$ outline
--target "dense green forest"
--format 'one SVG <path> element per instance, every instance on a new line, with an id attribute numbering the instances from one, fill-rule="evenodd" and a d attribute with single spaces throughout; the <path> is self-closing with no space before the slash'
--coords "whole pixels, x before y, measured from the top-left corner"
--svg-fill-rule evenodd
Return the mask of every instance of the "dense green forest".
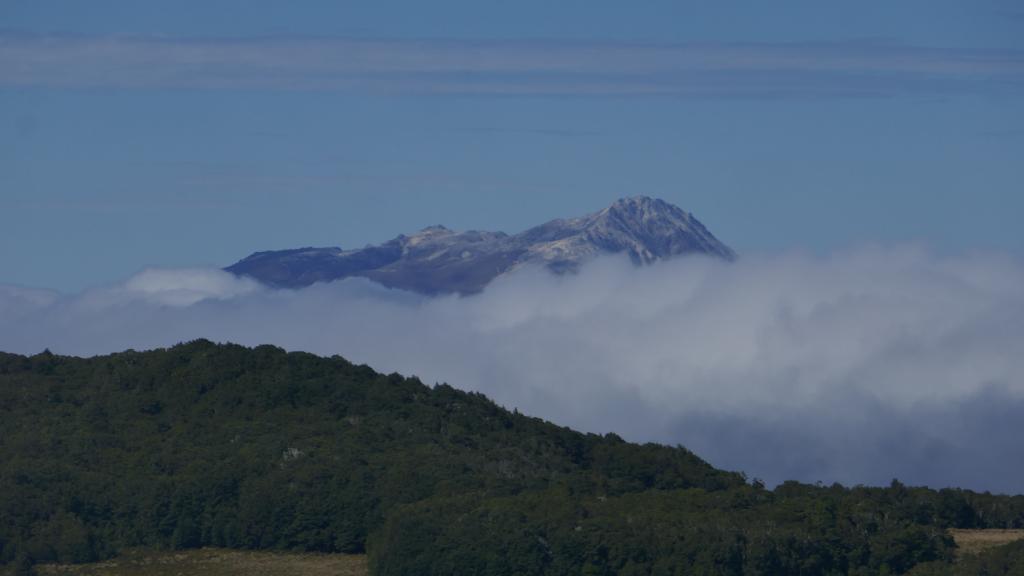
<path id="1" fill-rule="evenodd" d="M 771 491 L 739 474 L 717 470 L 684 448 L 628 443 L 614 435 L 583 434 L 501 408 L 483 396 L 354 365 L 339 357 L 323 358 L 264 345 L 255 349 L 197 341 L 167 349 L 81 359 L 44 353 L 30 357 L 0 353 L 0 562 L 27 572 L 38 562 L 83 562 L 108 557 L 127 547 L 186 548 L 205 546 L 369 553 L 374 574 L 768 574 L 960 574 L 947 528 L 1024 528 L 1024 498 L 893 485 L 877 488 L 784 484 Z M 990 561 L 1021 566 L 1019 546 Z"/>

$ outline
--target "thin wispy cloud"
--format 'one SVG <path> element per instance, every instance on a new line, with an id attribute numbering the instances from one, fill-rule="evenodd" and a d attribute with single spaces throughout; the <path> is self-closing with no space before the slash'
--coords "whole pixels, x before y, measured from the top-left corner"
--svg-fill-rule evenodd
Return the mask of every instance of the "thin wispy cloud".
<path id="1" fill-rule="evenodd" d="M 579 274 L 559 277 L 537 269 L 524 269 L 498 279 L 478 296 L 427 298 L 354 279 L 277 292 L 217 270 L 150 270 L 115 286 L 68 295 L 0 286 L 0 350 L 33 353 L 43 350 L 81 355 L 164 346 L 200 337 L 252 345 L 271 343 L 290 349 L 340 355 L 386 372 L 395 371 L 486 393 L 504 405 L 580 429 L 687 446 L 721 467 L 741 470 L 772 483 L 792 478 L 807 481 L 884 484 L 894 477 L 910 483 L 1017 492 L 1024 486 L 1024 290 L 1024 262 L 1011 257 L 981 254 L 966 258 L 940 258 L 913 247 L 864 249 L 821 257 L 790 254 L 748 255 L 734 264 L 689 257 L 636 269 L 624 258 L 606 258 L 585 266 Z"/>
<path id="2" fill-rule="evenodd" d="M 970 93 L 1019 93 L 1024 87 L 1024 52 L 1012 50 L 976 50 L 920 47 L 877 42 L 727 43 L 658 44 L 590 41 L 401 40 L 283 37 L 249 38 L 173 38 L 169 37 L 38 35 L 7 32 L 0 35 L 0 87 L 246 89 L 370 91 L 383 93 L 450 94 L 489 96 L 543 95 L 638 96 L 767 98 L 876 97 Z"/>

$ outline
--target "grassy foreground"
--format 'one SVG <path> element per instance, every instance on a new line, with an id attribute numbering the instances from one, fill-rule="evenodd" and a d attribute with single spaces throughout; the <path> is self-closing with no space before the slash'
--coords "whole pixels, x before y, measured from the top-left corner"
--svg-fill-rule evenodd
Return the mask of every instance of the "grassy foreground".
<path id="1" fill-rule="evenodd" d="M 1020 540 L 1024 540 L 1024 530 L 1002 529 L 984 529 L 980 530 L 960 529 L 949 530 L 957 545 L 959 554 L 976 554 L 986 550 Z"/>
<path id="2" fill-rule="evenodd" d="M 96 563 L 78 565 L 56 564 L 35 566 L 36 575 L 44 576 L 235 576 L 364 576 L 368 574 L 366 555 L 286 553 L 203 548 L 198 550 L 159 552 L 140 550 L 131 551 L 112 560 Z M 954 530 L 950 531 L 961 555 L 972 555 L 1019 540 L 1024 540 L 1024 530 Z"/>
<path id="3" fill-rule="evenodd" d="M 40 565 L 35 567 L 36 574 L 50 576 L 240 576 L 362 576 L 368 574 L 366 557 L 361 555 L 292 553 L 284 553 L 205 548 L 196 550 L 166 552 L 134 551 L 104 562 L 79 565 Z"/>

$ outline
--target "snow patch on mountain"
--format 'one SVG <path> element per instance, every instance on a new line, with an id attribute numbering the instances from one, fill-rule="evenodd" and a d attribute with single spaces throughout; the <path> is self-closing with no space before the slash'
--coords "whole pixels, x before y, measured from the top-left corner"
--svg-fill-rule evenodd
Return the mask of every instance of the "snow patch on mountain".
<path id="1" fill-rule="evenodd" d="M 229 272 L 253 278 L 273 287 L 296 288 L 349 277 L 364 277 L 389 287 L 409 290 L 425 294 L 454 293 L 468 294 L 478 292 L 496 277 L 527 265 L 539 264 L 556 273 L 575 272 L 585 262 L 599 255 L 626 253 L 637 266 L 684 254 L 702 254 L 729 260 L 735 259 L 735 253 L 717 239 L 691 214 L 662 200 L 639 196 L 619 200 L 603 210 L 578 218 L 553 220 L 515 235 L 475 230 L 456 232 L 439 225 L 431 226 L 411 235 L 401 235 L 383 244 L 360 249 L 320 248 L 258 252 L 225 269 Z"/>

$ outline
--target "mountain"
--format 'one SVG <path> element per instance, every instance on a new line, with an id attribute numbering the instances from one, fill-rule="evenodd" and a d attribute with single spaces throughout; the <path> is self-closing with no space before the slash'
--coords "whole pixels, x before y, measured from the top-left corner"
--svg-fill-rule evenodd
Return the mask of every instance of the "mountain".
<path id="1" fill-rule="evenodd" d="M 540 264 L 557 273 L 575 271 L 585 261 L 599 254 L 627 253 L 635 264 L 647 264 L 657 260 L 685 254 L 703 254 L 728 260 L 735 259 L 735 253 L 717 239 L 692 215 L 665 201 L 641 196 L 619 200 L 601 211 L 577 218 L 554 220 L 515 235 L 498 232 L 472 231 L 456 232 L 442 226 L 431 226 L 409 236 L 401 235 L 383 244 L 352 250 L 337 248 L 307 248 L 257 252 L 225 269 L 233 274 L 248 276 L 274 287 L 293 288 L 350 277 L 364 277 L 389 287 L 429 294 L 478 292 L 497 276 L 527 264 Z"/>

